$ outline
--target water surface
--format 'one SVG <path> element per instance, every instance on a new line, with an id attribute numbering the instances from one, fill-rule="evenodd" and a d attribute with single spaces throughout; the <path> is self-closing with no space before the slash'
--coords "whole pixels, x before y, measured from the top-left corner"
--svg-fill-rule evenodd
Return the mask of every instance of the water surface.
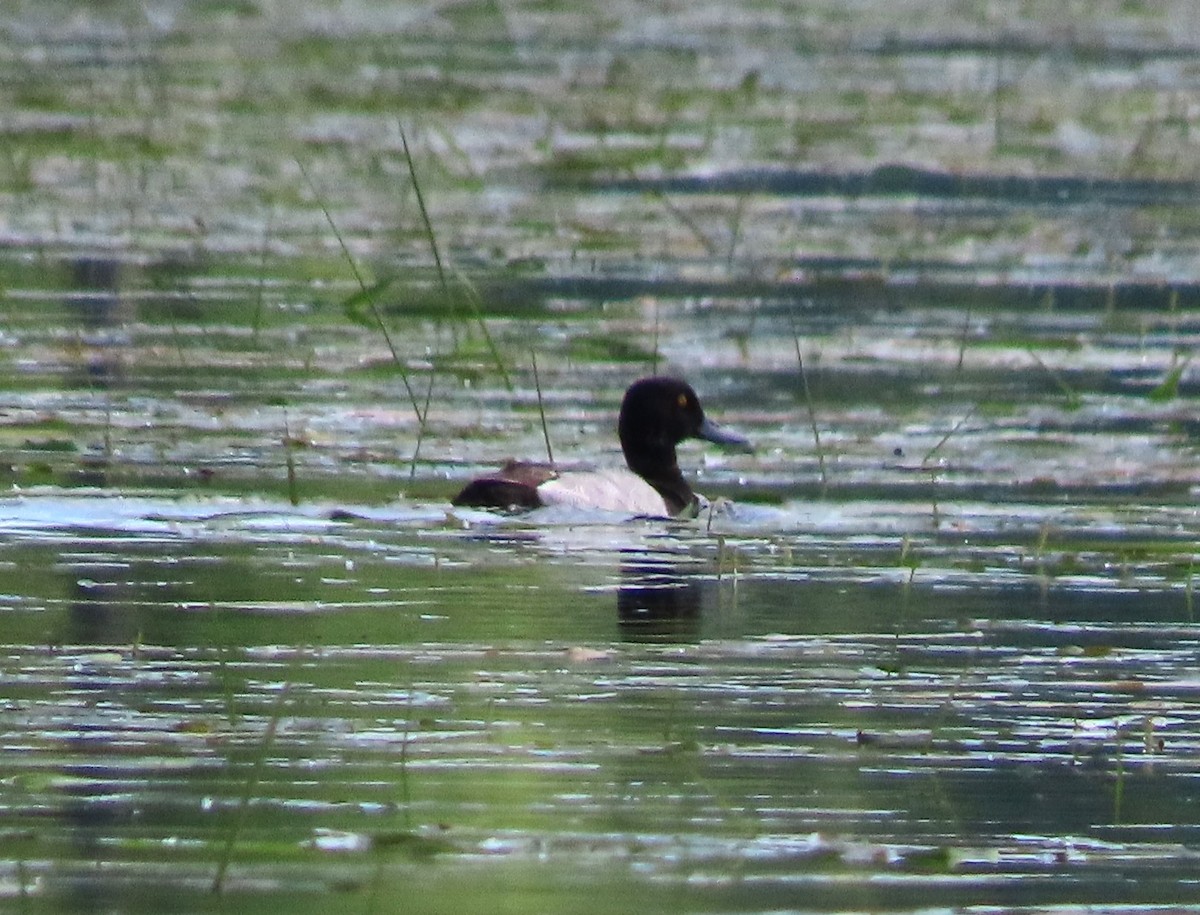
<path id="1" fill-rule="evenodd" d="M 696 911 L 1046 911 L 1197 906 L 1198 741 L 1194 587 L 1197 238 L 1186 96 L 1196 88 L 1188 4 L 1119 4 L 1064 32 L 1032 10 L 927 11 L 921 3 L 761 7 L 502 4 L 391 8 L 313 3 L 64 4 L 65 18 L 25 2 L 0 15 L 5 93 L 0 351 L 0 683 L 0 898 L 15 911 Z M 613 424 L 622 391 L 634 378 L 662 370 L 687 375 L 715 418 L 754 439 L 750 456 L 685 444 L 680 463 L 715 508 L 686 523 L 550 512 L 517 518 L 449 507 L 469 476 L 513 456 L 619 464 Z"/>

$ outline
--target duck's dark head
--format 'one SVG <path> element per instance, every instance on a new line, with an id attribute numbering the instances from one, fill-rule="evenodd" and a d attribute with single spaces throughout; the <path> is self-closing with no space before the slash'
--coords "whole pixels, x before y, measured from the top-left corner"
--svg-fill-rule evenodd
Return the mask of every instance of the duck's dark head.
<path id="1" fill-rule="evenodd" d="M 648 377 L 636 382 L 627 390 L 622 403 L 618 425 L 619 438 L 628 466 L 658 489 L 670 503 L 678 504 L 676 511 L 692 502 L 694 496 L 678 468 L 675 448 L 678 443 L 690 438 L 696 438 L 731 447 L 750 450 L 749 442 L 741 436 L 724 429 L 707 419 L 693 387 L 680 380 L 666 377 Z"/>

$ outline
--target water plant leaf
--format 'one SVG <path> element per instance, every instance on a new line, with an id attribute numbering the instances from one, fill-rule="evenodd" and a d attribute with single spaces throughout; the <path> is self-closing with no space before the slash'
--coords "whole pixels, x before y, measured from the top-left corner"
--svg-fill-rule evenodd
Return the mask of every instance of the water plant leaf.
<path id="1" fill-rule="evenodd" d="M 373 330 L 378 329 L 379 325 L 377 314 L 373 306 L 381 295 L 394 284 L 396 277 L 390 276 L 379 280 L 371 285 L 363 287 L 346 298 L 341 304 L 343 312 L 349 320 L 359 325 Z"/>
<path id="2" fill-rule="evenodd" d="M 25 450 L 47 452 L 74 452 L 78 450 L 76 443 L 68 439 L 50 438 L 43 438 L 39 439 L 26 439 L 23 444 Z"/>
<path id="3" fill-rule="evenodd" d="M 901 863 L 904 869 L 924 873 L 948 873 L 953 869 L 954 857 L 950 848 L 945 846 L 934 846 L 936 847 L 915 849 L 904 854 L 901 859 Z"/>
<path id="4" fill-rule="evenodd" d="M 425 835 L 412 831 L 399 830 L 378 833 L 373 836 L 373 844 L 376 849 L 397 852 L 411 859 L 427 859 L 439 854 L 454 853 L 461 850 L 448 840 L 430 835 Z"/>
<path id="5" fill-rule="evenodd" d="M 1067 382 L 1060 373 L 1051 367 L 1030 347 L 1026 347 L 1025 351 L 1031 358 L 1049 377 L 1054 384 L 1066 398 L 1065 410 L 1074 411 L 1082 406 L 1082 398 Z"/>
<path id="6" fill-rule="evenodd" d="M 1178 390 L 1180 382 L 1191 360 L 1190 355 L 1171 367 L 1162 382 L 1149 392 L 1148 399 L 1153 402 L 1168 402 L 1178 396 Z"/>

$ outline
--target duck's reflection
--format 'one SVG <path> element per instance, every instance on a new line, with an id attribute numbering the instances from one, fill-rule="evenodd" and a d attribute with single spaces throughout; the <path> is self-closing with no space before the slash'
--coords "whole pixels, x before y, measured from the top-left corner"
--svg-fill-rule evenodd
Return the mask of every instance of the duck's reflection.
<path id="1" fill-rule="evenodd" d="M 120 327 L 129 317 L 129 308 L 120 295 L 121 265 L 119 259 L 106 254 L 83 254 L 72 262 L 72 286 L 66 296 L 66 306 L 75 314 L 80 330 L 80 347 L 77 363 L 68 370 L 65 381 L 69 389 L 84 389 L 96 392 L 112 391 L 122 380 L 121 341 Z M 106 485 L 110 449 L 106 434 L 104 446 L 89 448 L 83 456 L 71 482 L 81 485 L 101 487 Z"/>
<path id="2" fill-rule="evenodd" d="M 83 255 L 72 261 L 72 286 L 65 298 L 68 311 L 75 314 L 81 333 L 80 361 L 69 374 L 67 382 L 73 388 L 108 389 L 120 381 L 122 366 L 119 356 L 120 333 L 116 333 L 130 316 L 120 293 L 121 264 L 111 256 Z"/>
<path id="3" fill-rule="evenodd" d="M 685 640 L 697 637 L 699 632 L 704 589 L 711 584 L 699 573 L 700 569 L 693 558 L 675 552 L 638 550 L 624 553 L 620 565 L 620 582 L 617 594 L 618 619 L 622 633 L 632 640 Z"/>
<path id="4" fill-rule="evenodd" d="M 57 639 L 76 659 L 66 670 L 63 711 L 61 715 L 61 806 L 57 816 L 70 835 L 78 859 L 99 862 L 107 859 L 115 837 L 132 826 L 139 815 L 140 795 L 130 787 L 129 762 L 115 747 L 144 737 L 133 724 L 130 708 L 138 703 L 126 647 L 139 640 L 138 618 L 129 601 L 129 570 L 121 563 L 88 562 L 102 552 L 102 545 L 94 553 L 82 544 L 76 556 L 63 562 L 64 588 L 72 595 L 69 610 Z M 84 872 L 66 882 L 68 907 L 74 913 L 113 911 L 129 901 L 110 883 Z M 86 573 L 75 561 L 86 563 Z"/>

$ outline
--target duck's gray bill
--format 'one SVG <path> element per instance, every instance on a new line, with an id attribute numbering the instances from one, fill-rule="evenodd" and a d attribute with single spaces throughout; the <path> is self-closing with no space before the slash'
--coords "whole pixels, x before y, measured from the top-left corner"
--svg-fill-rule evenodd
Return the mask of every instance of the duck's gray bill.
<path id="1" fill-rule="evenodd" d="M 701 424 L 696 434 L 698 438 L 717 444 L 752 452 L 753 447 L 747 438 L 723 428 L 705 418 Z"/>

